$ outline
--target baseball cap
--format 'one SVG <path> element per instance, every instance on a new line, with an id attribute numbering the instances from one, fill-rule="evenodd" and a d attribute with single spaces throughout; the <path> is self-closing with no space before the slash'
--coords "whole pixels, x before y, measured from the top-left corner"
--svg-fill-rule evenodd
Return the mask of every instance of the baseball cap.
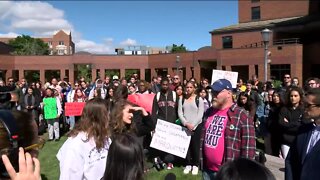
<path id="1" fill-rule="evenodd" d="M 230 81 L 226 79 L 219 79 L 215 81 L 211 86 L 212 90 L 218 92 L 219 92 L 225 89 L 227 90 L 231 90 L 233 89 Z"/>
<path id="2" fill-rule="evenodd" d="M 112 79 L 114 80 L 118 80 L 120 78 L 116 75 L 114 75 Z"/>

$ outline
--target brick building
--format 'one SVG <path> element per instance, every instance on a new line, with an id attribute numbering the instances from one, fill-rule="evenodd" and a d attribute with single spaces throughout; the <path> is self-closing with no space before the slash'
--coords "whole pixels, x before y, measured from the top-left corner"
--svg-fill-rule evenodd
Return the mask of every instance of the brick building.
<path id="1" fill-rule="evenodd" d="M 63 30 L 58 30 L 52 37 L 44 38 L 39 38 L 42 40 L 46 43 L 48 43 L 49 48 L 50 52 L 50 55 L 71 55 L 75 53 L 75 45 L 72 40 L 71 32 L 67 32 Z M 10 42 L 8 41 L 15 38 L 0 38 L 0 42 L 6 43 Z"/>
<path id="2" fill-rule="evenodd" d="M 311 76 L 315 76 L 320 77 L 320 62 L 318 59 L 320 56 L 320 37 L 317 32 L 320 32 L 320 1 L 313 1 L 309 0 L 301 1 L 268 1 L 250 0 L 245 1 L 239 0 L 239 23 L 217 29 L 211 31 L 211 46 L 201 48 L 197 51 L 184 53 L 152 54 L 148 55 L 133 55 L 129 56 L 121 55 L 98 55 L 82 53 L 71 54 L 73 56 L 56 56 L 55 52 L 52 56 L 22 56 L 0 55 L 0 75 L 4 80 L 7 77 L 12 76 L 18 79 L 32 73 L 38 74 L 39 78 L 43 82 L 50 79 L 50 75 L 54 70 L 56 75 L 61 78 L 68 76 L 71 83 L 77 78 L 76 69 L 77 65 L 85 65 L 91 73 L 92 81 L 97 77 L 104 78 L 109 70 L 121 77 L 125 77 L 127 70 L 134 70 L 140 74 L 141 79 L 150 80 L 152 76 L 179 73 L 185 80 L 194 77 L 198 80 L 203 77 L 211 79 L 212 69 L 219 69 L 239 72 L 239 77 L 245 80 L 250 78 L 251 75 L 257 74 L 259 79 L 263 80 L 264 72 L 264 50 L 262 40 L 261 31 L 266 28 L 272 30 L 272 36 L 269 45 L 269 51 L 271 52 L 270 61 L 268 65 L 268 72 L 269 79 L 271 76 L 281 80 L 284 73 L 288 73 L 301 79 L 305 79 Z M 61 45 L 60 41 L 64 42 L 65 50 L 70 53 L 74 51 L 74 45 L 71 39 L 71 32 L 69 35 L 60 30 L 53 38 L 58 40 L 52 40 L 52 47 Z M 49 38 L 44 41 L 50 42 Z"/>
<path id="3" fill-rule="evenodd" d="M 250 78 L 250 75 L 257 74 L 260 79 L 263 80 L 264 70 L 264 50 L 262 40 L 261 31 L 266 28 L 272 30 L 271 40 L 269 44 L 269 49 L 271 53 L 270 62 L 268 65 L 268 75 L 281 80 L 284 73 L 288 73 L 301 79 L 304 79 L 310 76 L 320 76 L 318 71 L 320 63 L 317 57 L 319 57 L 320 43 L 319 36 L 315 33 L 320 31 L 319 22 L 320 2 L 307 0 L 305 1 L 274 1 L 258 0 L 244 1 L 238 0 L 239 16 L 239 23 L 211 31 L 212 43 L 212 47 L 218 51 L 216 59 L 219 69 L 238 71 L 240 76 L 244 79 Z"/>

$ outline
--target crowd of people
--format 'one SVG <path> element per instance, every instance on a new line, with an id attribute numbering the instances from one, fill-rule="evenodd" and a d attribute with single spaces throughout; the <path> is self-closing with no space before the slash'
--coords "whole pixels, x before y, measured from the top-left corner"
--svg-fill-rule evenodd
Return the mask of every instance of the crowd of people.
<path id="1" fill-rule="evenodd" d="M 182 162 L 184 174 L 198 175 L 201 169 L 203 180 L 226 179 L 232 175 L 227 173 L 239 171 L 237 176 L 245 176 L 248 169 L 240 169 L 245 164 L 253 169 L 259 169 L 251 178 L 264 176 L 273 179 L 272 173 L 262 165 L 254 161 L 256 157 L 256 140 L 260 138 L 264 140 L 264 153 L 286 159 L 286 179 L 309 179 L 313 177 L 320 177 L 319 172 L 307 173 L 309 168 L 315 163 L 307 154 L 311 151 L 313 159 L 320 159 L 318 154 L 310 149 L 315 148 L 320 136 L 317 129 L 320 117 L 320 80 L 316 78 L 308 78 L 302 87 L 298 78 L 291 78 L 290 74 L 284 74 L 282 87 L 275 87 L 273 81 L 262 83 L 254 74 L 250 80 L 245 82 L 240 78 L 235 89 L 229 80 L 222 79 L 212 82 L 204 78 L 199 82 L 194 78 L 182 82 L 179 75 L 160 77 L 153 77 L 151 82 L 140 80 L 137 74 L 133 74 L 128 80 L 124 78 L 120 79 L 117 75 L 87 83 L 83 77 L 73 84 L 64 79 L 59 81 L 56 77 L 43 84 L 39 82 L 28 82 L 23 78 L 17 83 L 12 77 L 8 78 L 6 83 L 0 79 L 0 85 L 4 92 L 10 92 L 10 97 L 3 92 L 3 100 L 0 104 L 0 109 L 9 109 L 12 114 L 26 113 L 25 118 L 30 119 L 33 124 L 33 138 L 26 143 L 18 143 L 20 147 L 26 147 L 36 143 L 35 133 L 41 134 L 48 129 L 48 141 L 59 141 L 61 134 L 67 133 L 68 138 L 56 155 L 60 165 L 60 179 L 143 179 L 145 168 L 145 155 L 165 160 L 170 154 L 150 148 L 150 140 L 154 132 L 158 119 L 179 125 L 185 128 L 191 137 L 187 155 Z M 19 157 L 20 172 L 30 173 L 34 175 L 33 179 L 38 179 L 39 164 L 37 160 L 30 158 L 37 156 L 37 152 L 30 152 L 24 155 L 23 149 L 14 148 Z M 136 94 L 154 94 L 151 111 L 149 112 L 143 107 L 128 101 L 128 96 Z M 77 102 L 86 103 L 81 116 L 65 116 L 64 104 L 69 102 Z M 8 171 L 6 175 L 11 177 L 16 177 L 17 160 L 10 160 L 16 169 L 12 168 L 9 159 L 4 155 L 3 162 Z M 44 111 L 48 99 L 53 99 L 54 103 L 55 117 L 46 118 Z M 181 159 L 175 156 L 171 161 L 166 162 L 166 168 L 172 169 L 176 163 L 180 163 Z M 33 160 L 35 164 L 35 171 L 27 171 L 20 166 L 29 166 Z M 1 149 L 10 145 L 11 140 L 5 144 L 0 144 Z M 144 153 L 148 149 L 148 154 Z"/>

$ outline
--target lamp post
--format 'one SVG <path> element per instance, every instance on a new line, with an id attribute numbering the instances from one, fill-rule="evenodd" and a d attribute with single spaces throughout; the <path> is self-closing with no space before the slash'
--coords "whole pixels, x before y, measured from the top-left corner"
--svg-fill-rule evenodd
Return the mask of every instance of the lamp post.
<path id="1" fill-rule="evenodd" d="M 267 82 L 267 77 L 268 77 L 267 73 L 268 67 L 268 62 L 267 58 L 268 48 L 269 39 L 270 39 L 271 30 L 270 30 L 266 28 L 267 29 L 262 30 L 261 33 L 263 39 L 264 49 L 264 82 Z"/>
<path id="2" fill-rule="evenodd" d="M 180 56 L 177 55 L 176 58 L 176 73 L 178 76 L 179 72 L 179 66 L 180 60 Z"/>

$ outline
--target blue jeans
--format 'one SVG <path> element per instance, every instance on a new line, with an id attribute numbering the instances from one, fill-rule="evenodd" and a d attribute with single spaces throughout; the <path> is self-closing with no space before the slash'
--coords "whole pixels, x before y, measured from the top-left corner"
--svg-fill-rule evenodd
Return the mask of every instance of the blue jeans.
<path id="1" fill-rule="evenodd" d="M 202 173 L 203 180 L 215 180 L 215 175 L 216 177 L 217 172 L 207 169 L 204 169 Z"/>
<path id="2" fill-rule="evenodd" d="M 69 116 L 68 121 L 68 122 L 70 126 L 70 130 L 72 130 L 74 128 L 75 124 L 75 116 Z"/>

